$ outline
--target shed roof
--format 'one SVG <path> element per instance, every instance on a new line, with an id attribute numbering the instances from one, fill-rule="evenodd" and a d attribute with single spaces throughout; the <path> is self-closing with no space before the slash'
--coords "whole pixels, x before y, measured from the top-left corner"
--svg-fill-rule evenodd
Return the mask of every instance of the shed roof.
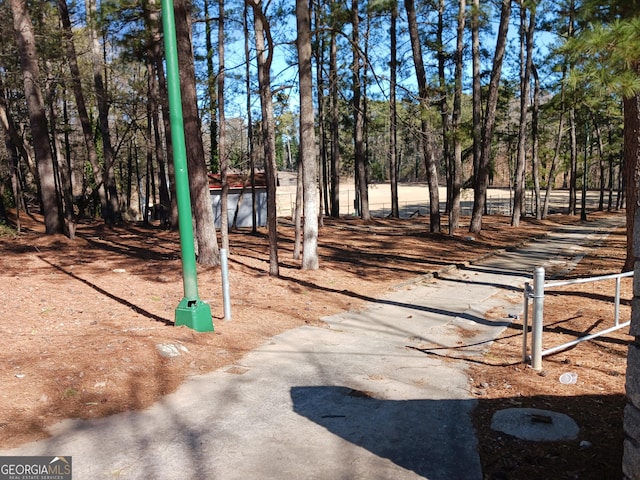
<path id="1" fill-rule="evenodd" d="M 251 174 L 227 174 L 227 183 L 230 189 L 234 189 L 251 188 Z M 209 183 L 209 190 L 218 190 L 222 188 L 220 174 L 216 174 L 208 173 Z M 256 172 L 254 176 L 256 187 L 266 187 L 266 176 L 264 172 Z"/>

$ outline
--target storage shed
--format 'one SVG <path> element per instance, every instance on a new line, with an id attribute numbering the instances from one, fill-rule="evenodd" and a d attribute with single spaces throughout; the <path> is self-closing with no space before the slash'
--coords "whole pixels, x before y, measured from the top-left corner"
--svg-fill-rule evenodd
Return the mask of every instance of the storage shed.
<path id="1" fill-rule="evenodd" d="M 229 229 L 232 225 L 237 211 L 237 219 L 236 223 L 237 227 L 253 227 L 253 201 L 251 176 L 248 174 L 227 174 L 227 183 L 229 187 L 228 194 L 228 221 Z M 267 219 L 267 197 L 266 176 L 263 172 L 255 174 L 256 222 L 258 226 L 265 226 Z M 213 209 L 216 228 L 220 227 L 221 208 L 220 208 L 222 188 L 220 174 L 209 174 L 209 188 Z"/>

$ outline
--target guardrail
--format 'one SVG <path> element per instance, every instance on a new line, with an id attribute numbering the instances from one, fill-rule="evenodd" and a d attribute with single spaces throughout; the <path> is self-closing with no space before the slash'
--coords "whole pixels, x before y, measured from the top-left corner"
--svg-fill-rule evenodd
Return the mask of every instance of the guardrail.
<path id="1" fill-rule="evenodd" d="M 528 281 L 525 285 L 524 293 L 523 346 L 522 350 L 523 362 L 528 360 L 527 352 L 528 344 L 528 307 L 529 299 L 533 299 L 532 318 L 531 365 L 534 370 L 542 370 L 542 357 L 566 349 L 579 343 L 614 331 L 630 325 L 630 320 L 620 324 L 620 301 L 621 279 L 625 277 L 632 277 L 634 272 L 630 272 L 570 280 L 545 283 L 545 271 L 543 267 L 537 267 L 534 272 L 533 287 Z M 616 279 L 616 288 L 614 300 L 614 326 L 594 333 L 583 336 L 569 342 L 544 350 L 542 348 L 542 341 L 544 314 L 544 303 L 545 289 L 577 284 L 607 280 Z"/>

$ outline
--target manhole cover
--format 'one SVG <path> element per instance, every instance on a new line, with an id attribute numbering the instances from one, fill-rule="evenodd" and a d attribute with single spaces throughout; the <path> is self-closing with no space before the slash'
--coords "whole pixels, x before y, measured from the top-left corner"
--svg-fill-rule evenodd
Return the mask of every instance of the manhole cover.
<path id="1" fill-rule="evenodd" d="M 552 411 L 530 408 L 512 408 L 497 411 L 492 418 L 491 428 L 524 440 L 539 441 L 548 441 L 573 440 L 577 438 L 579 432 L 579 428 L 575 421 L 567 415 Z"/>

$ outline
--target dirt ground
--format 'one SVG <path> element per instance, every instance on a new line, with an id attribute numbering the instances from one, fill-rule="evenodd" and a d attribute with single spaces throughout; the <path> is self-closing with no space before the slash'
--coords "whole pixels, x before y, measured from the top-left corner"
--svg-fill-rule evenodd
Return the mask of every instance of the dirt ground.
<path id="1" fill-rule="evenodd" d="M 0 327 L 0 384 L 0 449 L 47 436 L 47 427 L 67 417 L 93 418 L 133 409 L 143 409 L 181 384 L 186 378 L 229 365 L 273 335 L 303 324 L 323 325 L 321 318 L 347 309 L 357 309 L 399 283 L 539 237 L 556 225 L 579 222 L 579 218 L 555 215 L 544 221 L 525 220 L 520 228 L 511 228 L 507 217 L 485 217 L 483 234 L 471 241 L 464 226 L 455 237 L 429 233 L 426 217 L 403 220 L 378 219 L 366 224 L 356 219 L 326 220 L 319 237 L 320 271 L 305 272 L 292 257 L 293 227 L 285 218 L 279 226 L 281 278 L 269 277 L 266 232 L 233 231 L 230 238 L 231 321 L 224 322 L 219 269 L 198 267 L 200 297 L 211 304 L 216 331 L 204 334 L 172 325 L 175 309 L 183 295 L 178 234 L 156 226 L 130 225 L 110 229 L 99 223 L 80 223 L 75 241 L 62 236 L 44 236 L 41 219 L 22 215 L 23 232 L 17 236 L 5 230 L 0 239 L 0 303 L 3 311 Z M 558 479 L 621 478 L 622 418 L 627 337 L 624 330 L 543 359 L 544 372 L 538 374 L 522 363 L 521 324 L 518 319 L 479 361 L 470 362 L 471 390 L 479 402 L 474 418 L 479 434 L 481 458 L 486 479 L 544 479 L 551 475 Z M 612 287 L 585 283 L 548 296 L 545 303 L 545 343 L 554 344 L 572 334 L 606 326 L 612 321 Z M 571 415 L 581 427 L 580 438 L 573 442 L 534 443 L 521 441 L 489 429 L 491 417 L 496 410 L 516 406 L 547 408 Z M 625 238 L 623 228 L 612 232 L 605 243 L 586 255 L 572 275 L 579 276 L 619 272 L 624 259 Z M 623 281 L 622 319 L 629 319 L 631 281 Z M 558 380 L 559 374 L 569 371 L 579 374 L 576 385 L 563 385 Z"/>
<path id="2" fill-rule="evenodd" d="M 624 328 L 543 358 L 542 371 L 538 373 L 519 362 L 522 355 L 522 320 L 516 320 L 492 346 L 481 362 L 471 366 L 473 393 L 480 400 L 473 419 L 480 436 L 479 442 L 485 480 L 524 479 L 528 480 L 554 478 L 563 479 L 596 480 L 622 478 L 623 411 L 625 403 L 625 383 L 627 347 L 632 338 Z M 581 336 L 614 326 L 614 309 L 615 279 L 596 282 L 555 288 L 545 292 L 543 348 L 550 348 L 570 341 Z M 580 427 L 578 440 L 570 442 L 534 442 L 524 441 L 487 428 L 496 410 L 515 407 L 531 407 L 564 413 L 572 417 Z M 603 244 L 589 252 L 571 273 L 561 278 L 578 278 L 620 273 L 625 259 L 626 235 L 623 227 L 611 232 Z M 632 278 L 623 278 L 621 282 L 620 324 L 631 319 Z M 576 384 L 562 384 L 559 380 L 562 373 L 577 373 Z"/>

